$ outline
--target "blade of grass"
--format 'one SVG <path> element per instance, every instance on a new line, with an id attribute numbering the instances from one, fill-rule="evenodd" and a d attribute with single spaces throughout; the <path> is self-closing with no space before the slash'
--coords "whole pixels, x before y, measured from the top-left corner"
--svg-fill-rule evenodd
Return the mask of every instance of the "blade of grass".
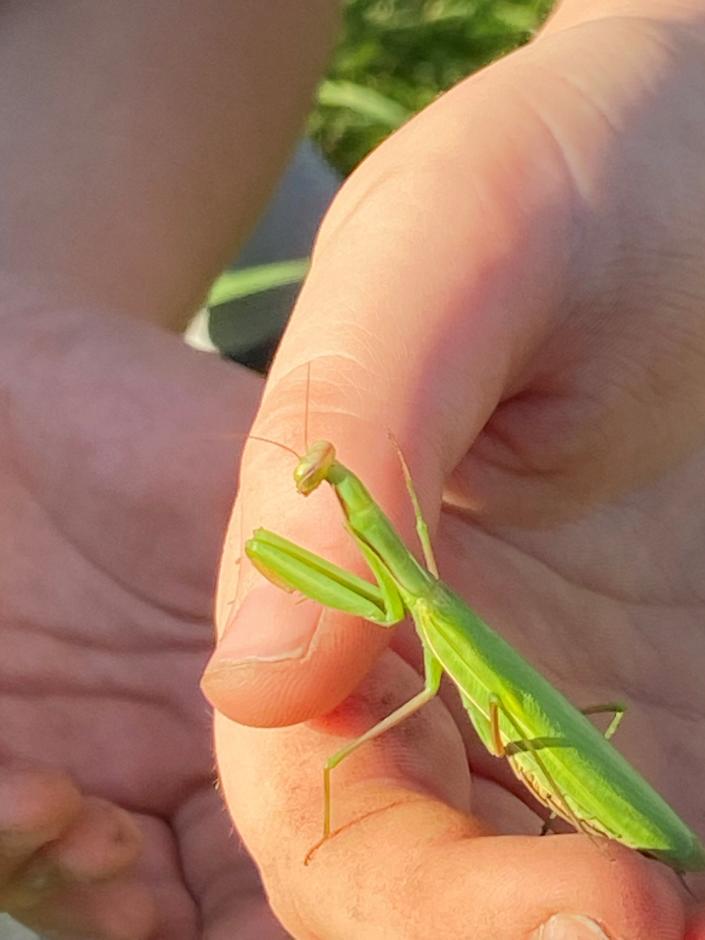
<path id="1" fill-rule="evenodd" d="M 395 101 L 376 91 L 354 82 L 342 80 L 324 80 L 318 88 L 318 102 L 322 106 L 346 108 L 371 122 L 383 125 L 392 129 L 397 128 L 411 117 L 412 112 Z"/>
<path id="2" fill-rule="evenodd" d="M 309 259 L 305 258 L 279 262 L 275 262 L 226 272 L 217 279 L 210 289 L 206 303 L 207 307 L 213 307 L 233 300 L 302 281 L 308 271 Z"/>

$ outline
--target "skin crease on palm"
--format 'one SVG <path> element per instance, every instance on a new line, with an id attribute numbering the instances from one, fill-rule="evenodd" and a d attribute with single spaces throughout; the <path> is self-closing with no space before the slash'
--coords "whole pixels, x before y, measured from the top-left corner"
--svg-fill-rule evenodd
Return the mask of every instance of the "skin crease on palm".
<path id="1" fill-rule="evenodd" d="M 413 544 L 413 519 L 386 428 L 402 443 L 431 523 L 442 575 L 579 706 L 622 698 L 630 704 L 617 745 L 703 837 L 705 830 L 702 788 L 705 707 L 702 563 L 705 535 L 702 513 L 705 460 L 705 98 L 705 18 L 700 3 L 567 3 L 536 42 L 457 87 L 383 145 L 349 181 L 323 225 L 309 278 L 273 369 L 253 433 L 304 450 L 304 412 L 308 411 L 308 440 L 330 439 Z M 275 910 L 296 938 L 469 937 L 478 940 L 542 937 L 696 940 L 705 936 L 700 904 L 687 896 L 668 870 L 626 849 L 576 835 L 536 838 L 540 824 L 527 797 L 502 764 L 481 751 L 452 690 L 334 771 L 333 824 L 343 828 L 303 867 L 304 856 L 320 835 L 322 760 L 418 690 L 418 644 L 402 629 L 380 658 L 389 634 L 277 591 L 239 559 L 242 539 L 263 524 L 349 568 L 364 571 L 333 498 L 323 488 L 306 501 L 295 495 L 287 453 L 253 440 L 248 446 L 221 572 L 218 611 L 223 637 L 203 683 L 222 715 L 215 723 L 219 768 L 229 809 L 261 870 Z M 692 876 L 690 888 L 702 900 L 703 878 Z M 308 362 L 312 362 L 308 410 L 305 400 Z"/>

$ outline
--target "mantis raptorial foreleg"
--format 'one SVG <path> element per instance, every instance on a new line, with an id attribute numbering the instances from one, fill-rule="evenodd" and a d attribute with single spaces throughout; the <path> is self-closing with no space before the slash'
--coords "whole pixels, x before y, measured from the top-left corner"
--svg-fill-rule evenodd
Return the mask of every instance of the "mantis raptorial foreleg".
<path id="1" fill-rule="evenodd" d="M 404 618 L 405 610 L 397 588 L 380 565 L 374 566 L 374 559 L 370 566 L 377 578 L 376 585 L 271 532 L 260 528 L 248 548 L 248 556 L 252 562 L 268 579 L 285 591 L 297 591 L 329 607 L 367 619 L 384 627 L 392 626 Z"/>
<path id="2" fill-rule="evenodd" d="M 388 627 L 394 626 L 405 618 L 406 612 L 401 596 L 388 570 L 373 551 L 348 526 L 348 530 L 357 543 L 374 577 L 380 592 L 385 613 L 385 620 L 381 625 Z"/>

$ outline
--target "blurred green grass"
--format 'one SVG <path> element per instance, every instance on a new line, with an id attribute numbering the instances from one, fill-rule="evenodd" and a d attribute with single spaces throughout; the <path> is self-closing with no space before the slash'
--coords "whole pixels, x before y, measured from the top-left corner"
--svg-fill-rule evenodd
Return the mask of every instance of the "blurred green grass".
<path id="1" fill-rule="evenodd" d="M 310 133 L 332 165 L 345 175 L 407 115 L 415 113 L 456 82 L 529 39 L 552 5 L 552 0 L 344 0 L 343 29 L 326 81 L 322 84 L 317 105 L 310 121 Z"/>

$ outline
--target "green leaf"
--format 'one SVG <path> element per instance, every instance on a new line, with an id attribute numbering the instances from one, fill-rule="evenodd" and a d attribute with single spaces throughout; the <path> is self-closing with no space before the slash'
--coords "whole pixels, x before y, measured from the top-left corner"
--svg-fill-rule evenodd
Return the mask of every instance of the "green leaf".
<path id="1" fill-rule="evenodd" d="M 346 108 L 374 123 L 380 124 L 393 130 L 408 120 L 412 112 L 387 96 L 357 83 L 343 80 L 324 80 L 319 87 L 318 94 L 319 104 L 324 106 Z"/>
<path id="2" fill-rule="evenodd" d="M 524 31 L 530 31 L 537 27 L 540 18 L 538 12 L 530 6 L 525 4 L 520 6 L 514 3 L 504 2 L 499 1 L 495 6 L 493 11 L 497 19 L 511 28 Z"/>
<path id="3" fill-rule="evenodd" d="M 309 266 L 309 258 L 271 263 L 225 272 L 212 285 L 205 304 L 209 307 L 213 307 L 233 300 L 302 281 L 305 277 Z"/>

